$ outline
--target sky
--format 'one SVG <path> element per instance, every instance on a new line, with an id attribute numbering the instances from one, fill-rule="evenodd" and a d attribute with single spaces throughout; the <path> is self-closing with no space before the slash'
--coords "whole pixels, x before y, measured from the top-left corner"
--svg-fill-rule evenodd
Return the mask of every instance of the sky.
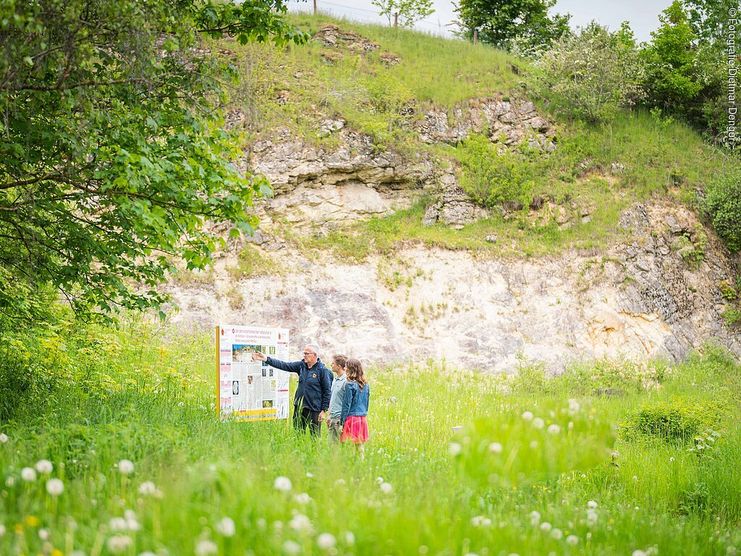
<path id="1" fill-rule="evenodd" d="M 650 33 L 659 26 L 658 16 L 670 4 L 672 0 L 558 0 L 552 12 L 557 13 L 570 13 L 572 27 L 585 25 L 593 20 L 614 30 L 618 28 L 623 20 L 629 21 L 638 42 L 651 40 Z M 367 22 L 387 23 L 386 19 L 378 16 L 378 9 L 371 4 L 371 0 L 317 0 L 319 10 L 350 19 Z M 421 31 L 451 36 L 451 28 L 450 23 L 456 18 L 452 0 L 433 0 L 435 11 L 432 15 L 417 24 L 415 28 Z M 313 0 L 287 0 L 290 11 L 312 10 Z"/>

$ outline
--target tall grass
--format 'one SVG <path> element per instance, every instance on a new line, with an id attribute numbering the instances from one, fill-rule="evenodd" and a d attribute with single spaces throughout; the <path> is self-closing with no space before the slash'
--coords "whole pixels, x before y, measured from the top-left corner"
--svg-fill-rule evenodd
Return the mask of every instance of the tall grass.
<path id="1" fill-rule="evenodd" d="M 218 421 L 215 416 L 211 335 L 180 335 L 171 328 L 138 322 L 116 330 L 96 328 L 77 332 L 96 341 L 67 346 L 79 371 L 85 368 L 89 381 L 62 383 L 49 392 L 50 404 L 18 407 L 14 417 L 0 425 L 8 440 L 0 445 L 0 553 L 91 554 L 192 553 L 253 554 L 307 553 L 368 554 L 627 554 L 656 547 L 659 554 L 724 554 L 741 544 L 738 459 L 741 443 L 739 428 L 739 363 L 712 347 L 680 365 L 612 363 L 580 366 L 554 379 L 533 368 L 517 377 L 484 374 L 428 363 L 392 369 L 370 369 L 373 392 L 369 419 L 372 435 L 363 460 L 352 449 L 295 433 L 285 421 L 246 424 Z M 699 454 L 696 439 L 673 440 L 635 431 L 639 408 L 664 403 L 702 403 L 712 399 L 721 409 L 712 442 Z M 52 476 L 64 481 L 64 493 L 54 498 L 45 490 L 46 474 L 24 482 L 22 469 L 43 459 L 53 462 Z M 290 478 L 291 490 L 275 489 L 277 477 Z M 237 533 L 230 537 L 222 519 L 232 519 Z M 122 474 L 124 459 L 133 461 L 134 473 Z"/>

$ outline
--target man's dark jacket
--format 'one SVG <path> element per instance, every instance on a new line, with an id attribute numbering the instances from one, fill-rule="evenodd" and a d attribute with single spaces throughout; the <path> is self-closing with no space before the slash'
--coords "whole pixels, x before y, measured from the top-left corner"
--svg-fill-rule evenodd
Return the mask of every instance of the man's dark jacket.
<path id="1" fill-rule="evenodd" d="M 266 363 L 277 369 L 298 374 L 299 381 L 294 400 L 294 406 L 302 402 L 303 407 L 315 412 L 328 410 L 331 394 L 332 372 L 326 368 L 320 359 L 309 369 L 304 361 L 286 362 L 268 356 Z"/>

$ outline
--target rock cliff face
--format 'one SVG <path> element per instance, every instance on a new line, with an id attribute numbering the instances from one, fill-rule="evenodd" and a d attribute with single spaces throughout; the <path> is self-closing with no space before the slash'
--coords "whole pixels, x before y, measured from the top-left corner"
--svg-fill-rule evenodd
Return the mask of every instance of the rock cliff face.
<path id="1" fill-rule="evenodd" d="M 664 205 L 637 205 L 623 215 L 621 224 L 633 239 L 597 256 L 568 252 L 558 257 L 538 260 L 485 260 L 467 253 L 417 247 L 404 249 L 389 258 L 375 258 L 359 265 L 346 265 L 308 258 L 285 247 L 269 254 L 287 268 L 286 273 L 241 281 L 235 286 L 224 269 L 230 262 L 228 257 L 218 263 L 213 286 L 199 288 L 172 286 L 172 292 L 182 308 L 174 320 L 208 327 L 217 322 L 236 322 L 290 327 L 296 358 L 302 343 L 317 340 L 328 354 L 342 351 L 376 363 L 396 364 L 407 361 L 446 360 L 451 366 L 514 372 L 522 363 L 540 363 L 556 373 L 572 362 L 604 357 L 640 360 L 656 356 L 676 361 L 711 338 L 741 356 L 741 340 L 723 324 L 720 315 L 725 306 L 719 283 L 732 280 L 733 272 L 729 260 L 693 214 L 680 206 Z M 703 257 L 688 256 L 688 247 L 702 243 Z"/>

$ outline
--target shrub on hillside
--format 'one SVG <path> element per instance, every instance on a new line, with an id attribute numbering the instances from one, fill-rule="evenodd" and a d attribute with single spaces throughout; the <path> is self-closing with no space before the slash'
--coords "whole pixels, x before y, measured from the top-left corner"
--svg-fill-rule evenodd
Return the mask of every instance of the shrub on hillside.
<path id="1" fill-rule="evenodd" d="M 741 250 L 741 172 L 732 172 L 718 178 L 709 185 L 704 203 L 704 208 L 717 233 L 733 253 Z"/>
<path id="2" fill-rule="evenodd" d="M 517 154 L 506 150 L 498 151 L 497 146 L 491 143 L 487 137 L 480 135 L 471 135 L 455 150 L 463 168 L 463 174 L 460 182 L 462 187 L 472 199 L 483 206 L 491 207 L 499 203 L 510 201 L 518 201 L 525 205 L 529 205 L 533 184 L 531 170 L 525 161 Z"/>
<path id="3" fill-rule="evenodd" d="M 625 23 L 619 31 L 613 33 L 593 22 L 574 35 L 562 38 L 536 64 L 533 76 L 536 93 L 547 99 L 557 111 L 592 122 L 608 121 L 613 118 L 619 107 L 631 106 L 642 97 L 643 70 L 639 60 L 638 51 L 630 29 Z"/>

